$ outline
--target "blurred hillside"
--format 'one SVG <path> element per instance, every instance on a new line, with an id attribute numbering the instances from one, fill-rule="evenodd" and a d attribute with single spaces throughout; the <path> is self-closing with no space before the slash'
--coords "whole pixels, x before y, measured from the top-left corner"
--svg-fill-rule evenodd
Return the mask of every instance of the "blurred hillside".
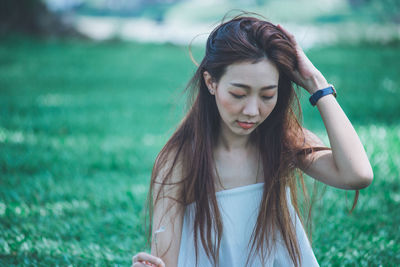
<path id="1" fill-rule="evenodd" d="M 187 21 L 204 22 L 213 22 L 221 18 L 221 14 L 224 14 L 227 10 L 236 8 L 249 9 L 265 15 L 272 20 L 285 20 L 305 23 L 351 21 L 353 20 L 371 22 L 400 22 L 400 2 L 391 0 L 321 0 L 317 1 L 307 0 L 189 0 L 185 1 L 181 0 L 70 0 L 44 0 L 47 5 L 53 10 L 60 11 L 75 9 L 81 14 L 104 16 L 135 17 L 144 17 L 160 21 L 175 19 L 182 19 Z"/>

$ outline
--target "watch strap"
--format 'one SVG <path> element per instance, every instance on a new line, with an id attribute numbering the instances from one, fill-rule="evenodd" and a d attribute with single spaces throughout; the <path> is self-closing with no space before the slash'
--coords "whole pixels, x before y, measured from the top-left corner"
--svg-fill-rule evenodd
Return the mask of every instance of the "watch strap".
<path id="1" fill-rule="evenodd" d="M 312 106 L 315 106 L 318 100 L 322 97 L 327 95 L 332 94 L 336 97 L 336 91 L 333 85 L 329 85 L 328 87 L 321 89 L 317 91 L 310 96 L 309 100 Z"/>

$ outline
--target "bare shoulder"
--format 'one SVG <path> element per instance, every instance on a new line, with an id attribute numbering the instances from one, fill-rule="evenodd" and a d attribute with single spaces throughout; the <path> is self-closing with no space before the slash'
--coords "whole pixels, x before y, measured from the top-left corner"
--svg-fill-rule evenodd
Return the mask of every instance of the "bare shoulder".
<path id="1" fill-rule="evenodd" d="M 179 185 L 182 181 L 183 174 L 183 170 L 181 157 L 178 156 L 175 151 L 172 151 L 166 155 L 157 158 L 153 170 L 153 189 L 155 193 L 161 190 L 165 193 L 172 194 L 175 196 L 178 192 Z"/>

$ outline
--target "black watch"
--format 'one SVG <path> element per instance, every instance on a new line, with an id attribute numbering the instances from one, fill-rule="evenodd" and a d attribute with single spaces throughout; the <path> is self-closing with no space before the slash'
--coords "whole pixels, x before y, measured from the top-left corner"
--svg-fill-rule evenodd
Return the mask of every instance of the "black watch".
<path id="1" fill-rule="evenodd" d="M 331 94 L 336 98 L 336 91 L 333 85 L 329 85 L 328 87 L 321 89 L 317 91 L 310 96 L 309 100 L 312 106 L 315 106 L 317 102 L 321 97 Z"/>

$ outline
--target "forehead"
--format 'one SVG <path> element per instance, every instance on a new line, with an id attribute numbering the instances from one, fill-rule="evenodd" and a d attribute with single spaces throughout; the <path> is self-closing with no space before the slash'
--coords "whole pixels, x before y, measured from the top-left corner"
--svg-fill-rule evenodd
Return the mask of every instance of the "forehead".
<path id="1" fill-rule="evenodd" d="M 279 78 L 279 72 L 277 68 L 273 62 L 267 59 L 264 59 L 256 63 L 249 62 L 245 62 L 235 63 L 228 66 L 224 74 L 221 78 L 220 82 L 227 83 L 235 82 L 244 83 L 255 87 L 260 86 L 277 85 Z"/>

